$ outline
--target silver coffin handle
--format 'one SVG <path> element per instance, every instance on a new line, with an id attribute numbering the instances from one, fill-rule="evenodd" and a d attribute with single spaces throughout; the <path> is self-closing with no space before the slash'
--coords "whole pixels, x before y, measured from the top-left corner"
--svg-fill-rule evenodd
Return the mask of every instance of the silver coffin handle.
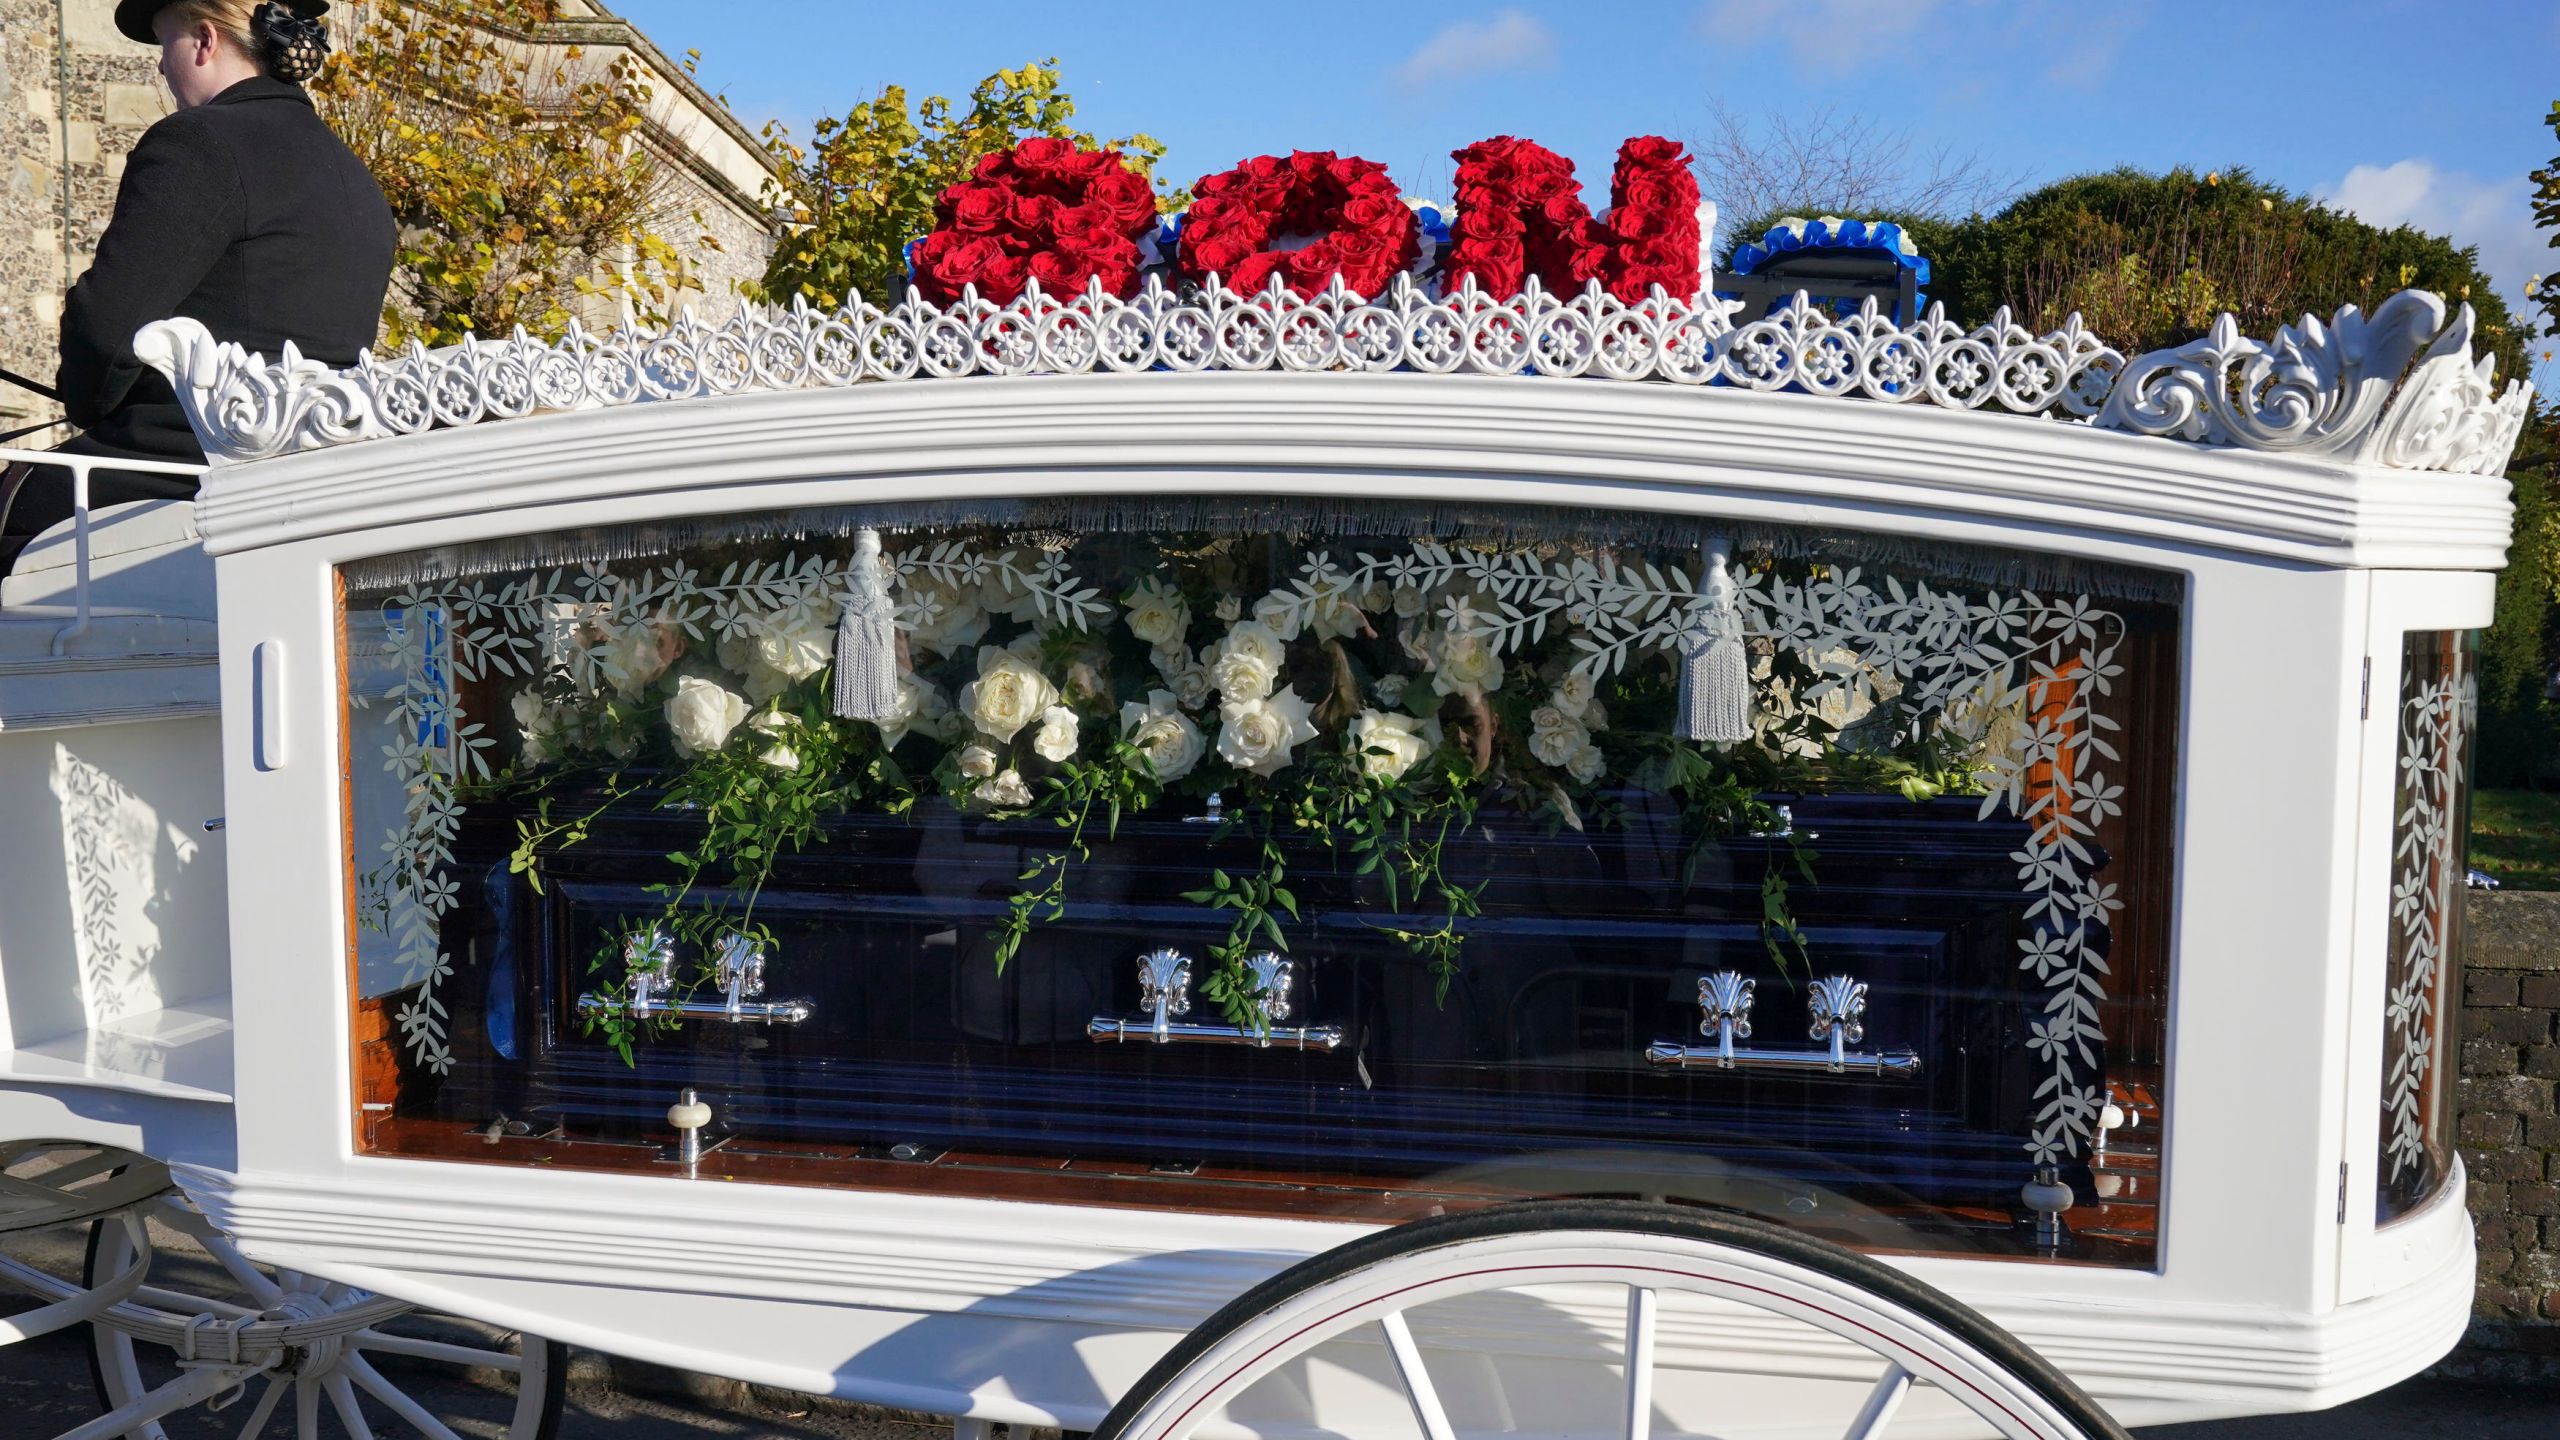
<path id="1" fill-rule="evenodd" d="M 1848 976 L 1829 976 L 1813 982 L 1808 995 L 1810 1039 L 1829 1042 L 1827 1048 L 1761 1048 L 1735 1045 L 1751 1036 L 1749 1013 L 1754 1000 L 1754 982 L 1731 970 L 1699 976 L 1700 1035 L 1713 1038 L 1711 1045 L 1657 1040 L 1643 1052 L 1648 1064 L 1669 1068 L 1701 1068 L 1866 1076 L 1894 1080 L 1916 1079 L 1924 1070 L 1920 1056 L 1910 1049 L 1864 1051 L 1847 1048 L 1863 1039 L 1868 986 Z"/>
<path id="2" fill-rule="evenodd" d="M 1163 949 L 1139 957 L 1140 1000 L 1150 1013 L 1137 1017 L 1096 1016 L 1088 1023 L 1088 1037 L 1099 1043 L 1151 1042 L 1238 1045 L 1265 1048 L 1332 1051 L 1342 1045 L 1343 1033 L 1339 1026 L 1286 1026 L 1272 1024 L 1260 1029 L 1221 1024 L 1206 1024 L 1179 1019 L 1192 1011 L 1190 959 L 1177 950 Z M 1293 962 L 1271 951 L 1251 956 L 1246 963 L 1262 996 L 1267 1020 L 1286 1020 L 1292 1012 Z"/>
<path id="3" fill-rule="evenodd" d="M 800 1025 L 814 1016 L 814 1005 L 806 999 L 763 1001 L 767 955 L 764 943 L 738 931 L 723 935 L 717 943 L 713 969 L 723 993 L 719 1001 L 673 998 L 674 942 L 661 930 L 653 928 L 626 937 L 624 949 L 627 977 L 622 1009 L 635 1016 L 664 1016 L 680 1019 L 714 1019 L 734 1023 Z M 592 993 L 580 996 L 576 1007 L 581 1015 L 604 1014 L 615 1008 L 606 998 Z"/>

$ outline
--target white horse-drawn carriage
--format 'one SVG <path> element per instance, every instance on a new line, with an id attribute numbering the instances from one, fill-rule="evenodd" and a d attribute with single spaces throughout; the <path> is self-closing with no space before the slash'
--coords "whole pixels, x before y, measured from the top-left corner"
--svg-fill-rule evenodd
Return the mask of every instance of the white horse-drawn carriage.
<path id="1" fill-rule="evenodd" d="M 2527 403 L 2471 355 L 2470 315 L 2417 292 L 2257 342 L 2230 333 L 2128 360 L 2097 337 L 1786 304 L 1755 320 L 1710 297 L 1194 289 L 745 314 L 725 325 L 419 351 L 343 373 L 226 350 L 183 321 L 144 333 L 215 457 L 199 502 L 102 513 L 30 551 L 0 600 L 0 793 L 8 796 L 0 1114 L 19 1224 L 94 1223 L 88 1275 L 12 1274 L 98 1334 L 108 1436 L 208 1397 L 302 1427 L 468 1428 L 409 1399 L 390 1361 L 493 1365 L 522 1377 L 497 1433 L 550 1434 L 565 1343 L 953 1417 L 1138 1435 L 2112 1434 L 2111 1425 L 2327 1407 L 2414 1373 L 2461 1332 L 2473 1268 L 2449 1082 L 2473 652 L 2508 536 L 2504 463 Z M 147 1217 L 193 1235 L 241 1292 L 200 1296 L 154 1275 Z M 546 1340 L 426 1339 L 411 1306 Z"/>

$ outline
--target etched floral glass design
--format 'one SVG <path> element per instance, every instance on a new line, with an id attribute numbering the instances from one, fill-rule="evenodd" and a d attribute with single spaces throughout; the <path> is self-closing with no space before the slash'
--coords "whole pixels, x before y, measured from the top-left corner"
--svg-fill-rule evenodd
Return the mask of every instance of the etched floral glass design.
<path id="1" fill-rule="evenodd" d="M 2471 631 L 2410 632 L 2404 637 L 2398 705 L 2389 925 L 2389 987 L 2386 1008 L 2377 1220 L 2386 1223 L 2414 1210 L 2440 1188 L 2454 1163 L 2452 1065 L 2467 865 L 2469 781 L 2477 721 L 2476 635 Z"/>

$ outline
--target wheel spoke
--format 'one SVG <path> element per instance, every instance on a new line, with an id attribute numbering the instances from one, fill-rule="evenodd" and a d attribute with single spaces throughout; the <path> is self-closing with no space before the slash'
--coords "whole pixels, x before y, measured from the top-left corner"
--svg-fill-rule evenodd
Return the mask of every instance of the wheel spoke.
<path id="1" fill-rule="evenodd" d="M 379 1330 L 366 1330 L 348 1338 L 348 1343 L 355 1348 L 418 1359 L 442 1362 L 469 1368 L 488 1368 L 519 1375 L 524 1365 L 520 1355 L 386 1333 Z"/>
<path id="2" fill-rule="evenodd" d="M 281 1376 L 269 1376 L 266 1387 L 251 1411 L 245 1424 L 239 1433 L 238 1440 L 256 1440 L 278 1407 L 285 1392 L 292 1383 Z"/>
<path id="3" fill-rule="evenodd" d="M 319 1419 L 320 1390 L 316 1382 L 298 1379 L 295 1383 L 296 1399 L 296 1428 L 297 1440 L 320 1440 Z"/>
<path id="4" fill-rule="evenodd" d="M 456 1433 L 388 1381 L 359 1355 L 349 1354 L 342 1359 L 341 1365 L 355 1382 L 429 1440 L 462 1440 Z"/>
<path id="5" fill-rule="evenodd" d="M 281 1289 L 264 1275 L 230 1242 L 217 1236 L 208 1236 L 200 1240 L 201 1247 L 249 1294 L 263 1307 L 271 1307 L 280 1302 L 283 1296 Z"/>
<path id="6" fill-rule="evenodd" d="M 364 1418 L 354 1387 L 344 1375 L 331 1375 L 324 1383 L 328 1394 L 351 1440 L 374 1440 L 373 1433 Z"/>
<path id="7" fill-rule="evenodd" d="M 1629 1286 L 1625 1344 L 1627 1395 L 1626 1440 L 1649 1440 L 1658 1295 L 1652 1288 L 1641 1286 Z"/>
<path id="8" fill-rule="evenodd" d="M 1909 1389 L 1914 1377 L 1896 1362 L 1888 1362 L 1885 1370 L 1869 1393 L 1860 1411 L 1845 1434 L 1842 1440 L 1872 1440 L 1882 1433 Z"/>
<path id="9" fill-rule="evenodd" d="M 1417 1421 L 1428 1440 L 1454 1440 L 1454 1432 L 1426 1369 L 1420 1352 L 1401 1312 L 1390 1312 L 1379 1321 Z"/>

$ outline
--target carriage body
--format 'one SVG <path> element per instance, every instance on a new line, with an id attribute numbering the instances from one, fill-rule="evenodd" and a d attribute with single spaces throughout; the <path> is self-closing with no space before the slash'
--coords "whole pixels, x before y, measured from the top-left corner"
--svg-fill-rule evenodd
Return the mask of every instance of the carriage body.
<path id="1" fill-rule="evenodd" d="M 503 412 L 503 365 L 578 369 L 588 399 L 552 414 L 392 429 L 425 369 L 311 378 L 166 338 L 171 367 L 219 454 L 197 516 L 218 578 L 234 1073 L 226 1140 L 174 1158 L 191 1199 L 259 1259 L 622 1354 L 939 1413 L 1087 1428 L 1173 1338 L 1261 1277 L 1385 1223 L 1524 1196 L 1630 1195 L 1757 1211 L 1874 1252 L 1972 1302 L 2133 1424 L 2328 1406 L 2408 1375 L 2453 1343 L 2471 1304 L 2471 1233 L 2448 1101 L 2468 648 L 2489 617 L 2510 514 L 2498 469 L 2521 405 L 2480 380 L 2441 308 L 2340 345 L 2319 416 L 2282 435 L 2092 414 L 2141 382 L 2227 388 L 2228 356 L 2119 357 L 2077 336 L 2044 337 L 2051 382 L 2000 413 L 1893 386 L 1697 384 L 1657 306 L 1641 374 L 1480 363 L 1290 366 L 1277 351 L 1179 366 L 962 362 L 954 375 L 824 376 L 822 326 L 799 314 L 680 333 L 680 395 L 601 395 L 610 345 L 420 356 Z M 699 827 L 660 734 L 609 757 L 601 725 L 671 726 L 679 674 L 745 687 L 759 610 L 840 618 L 861 533 L 886 535 L 905 665 L 958 689 L 1008 637 L 1103 633 L 1158 579 L 1212 603 L 1299 593 L 1297 683 L 1349 685 L 1333 729 L 1389 670 L 1447 675 L 1453 596 L 1513 626 L 1512 686 L 1556 687 L 1590 654 L 1612 707 L 1582 738 L 1622 757 L 1670 751 L 1688 605 L 1729 554 L 1761 721 L 1785 707 L 1799 758 L 1710 814 L 1629 758 L 1586 782 L 1551 745 L 1552 782 L 1486 792 L 1422 888 L 1382 897 L 1354 846 L 1277 833 L 1293 887 L 1287 1008 L 1217 1003 L 1229 917 L 1192 894 L 1258 863 L 1238 789 L 1171 785 L 1068 869 L 1065 910 L 993 953 L 1059 832 L 952 778 L 968 732 L 898 750 L 923 795 L 894 813 L 853 803 L 758 883 L 753 977 L 708 933 L 657 928 L 690 878 L 730 918 L 743 897 L 682 863 Z M 704 626 L 655 657 L 602 654 L 680 589 Z M 1665 1371 L 1711 1376 L 1739 1337 L 1710 1326 L 1663 1338 Z M 2000 349 L 1999 337 L 1896 332 L 1868 317 L 1855 345 Z M 1822 1383 L 1832 1358 L 1776 1348 L 1751 1363 L 1770 1382 Z M 689 1090 L 714 1107 L 697 1157 L 664 1118 Z M 1155 688 L 1123 636 L 1107 714 Z M 712 376 L 784 333 L 798 365 Z M 939 586 L 976 604 L 979 635 L 914 596 Z M 1372 624 L 1323 629 L 1329 573 Z M 1451 966 L 1411 938 L 1445 921 L 1466 934 Z M 678 959 L 668 986 L 634 980 L 661 943 Z M 528 843 L 576 813 L 577 844 Z M 1531 721 L 1487 700 L 1484 727 Z"/>

